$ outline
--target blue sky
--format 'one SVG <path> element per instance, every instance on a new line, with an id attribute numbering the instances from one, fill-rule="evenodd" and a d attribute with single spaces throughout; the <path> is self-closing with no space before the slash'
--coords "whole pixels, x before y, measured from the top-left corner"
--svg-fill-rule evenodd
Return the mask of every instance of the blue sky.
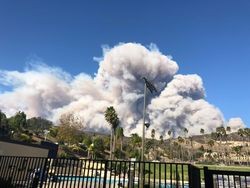
<path id="1" fill-rule="evenodd" d="M 241 117 L 246 124 L 250 127 L 250 89 L 248 85 L 250 78 L 250 1 L 177 1 L 94 1 L 53 1 L 46 0 L 42 1 L 0 1 L 0 70 L 23 70 L 28 60 L 36 58 L 41 59 L 51 66 L 57 66 L 74 75 L 81 72 L 85 72 L 93 75 L 98 69 L 98 64 L 92 58 L 102 56 L 102 45 L 112 46 L 120 42 L 137 42 L 146 45 L 153 43 L 157 45 L 162 53 L 171 55 L 180 67 L 179 73 L 185 74 L 196 73 L 202 77 L 207 95 L 207 100 L 219 108 L 223 112 L 226 119 L 233 117 Z"/>

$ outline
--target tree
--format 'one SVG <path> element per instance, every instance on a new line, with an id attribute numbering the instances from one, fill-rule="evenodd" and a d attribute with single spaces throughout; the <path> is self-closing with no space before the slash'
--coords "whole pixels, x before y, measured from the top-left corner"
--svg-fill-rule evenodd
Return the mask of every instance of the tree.
<path id="1" fill-rule="evenodd" d="M 164 135 L 160 135 L 159 139 L 160 137 L 160 143 L 163 144 L 164 143 L 163 136 Z"/>
<path id="2" fill-rule="evenodd" d="M 96 136 L 93 140 L 93 146 L 94 144 L 93 153 L 93 158 L 104 158 L 103 154 L 104 154 L 105 147 L 104 145 L 104 141 L 100 136 Z"/>
<path id="3" fill-rule="evenodd" d="M 205 131 L 202 127 L 200 130 L 200 134 L 203 135 L 204 146 L 206 143 L 206 137 L 204 136 L 205 132 Z"/>
<path id="4" fill-rule="evenodd" d="M 109 108 L 108 106 L 105 112 L 105 119 L 109 124 L 111 126 L 110 147 L 110 158 L 112 161 L 113 157 L 113 154 L 115 146 L 115 136 L 114 136 L 116 128 L 118 127 L 120 122 L 117 114 L 113 106 L 110 106 Z"/>
<path id="5" fill-rule="evenodd" d="M 118 137 L 116 138 L 120 140 L 120 150 L 123 151 L 123 140 L 124 136 L 123 129 L 122 127 L 118 127 L 116 130 L 116 136 Z"/>
<path id="6" fill-rule="evenodd" d="M 154 146 L 153 140 L 152 139 L 148 139 L 147 141 L 146 139 L 145 148 L 146 153 L 148 153 L 148 155 L 147 159 L 150 160 L 149 154 L 150 152 L 150 148 L 151 150 Z"/>
<path id="7" fill-rule="evenodd" d="M 43 133 L 44 130 L 49 130 L 53 125 L 54 124 L 50 121 L 46 119 L 39 117 L 34 117 L 27 120 L 27 128 L 32 131 L 36 133 L 36 134 Z"/>
<path id="8" fill-rule="evenodd" d="M 155 129 L 152 129 L 151 132 L 151 138 L 154 139 L 155 137 Z"/>
<path id="9" fill-rule="evenodd" d="M 130 141 L 130 145 L 131 143 L 133 150 L 132 148 L 132 152 L 130 156 L 133 157 L 137 157 L 135 158 L 140 159 L 140 151 L 139 149 L 141 145 L 142 139 L 137 133 L 133 133 L 132 135 L 131 133 Z"/>
<path id="10" fill-rule="evenodd" d="M 8 122 L 8 120 L 5 114 L 0 110 L 0 136 L 8 136 L 10 132 L 10 128 Z"/>
<path id="11" fill-rule="evenodd" d="M 205 132 L 203 128 L 200 129 L 200 134 L 204 135 Z"/>
<path id="12" fill-rule="evenodd" d="M 243 146 L 244 144 L 244 138 L 245 134 L 243 129 L 239 128 L 241 129 L 238 129 L 237 134 L 242 138 Z"/>
<path id="13" fill-rule="evenodd" d="M 185 141 L 181 136 L 177 136 L 179 137 L 177 138 L 180 146 L 180 156 L 182 157 L 180 157 L 183 162 L 183 154 L 182 145 Z"/>
<path id="14" fill-rule="evenodd" d="M 69 145 L 74 144 L 80 142 L 80 133 L 79 129 L 82 128 L 82 124 L 80 120 L 72 114 L 65 114 L 60 117 L 59 122 L 57 137 L 60 142 L 68 143 Z"/>
<path id="15" fill-rule="evenodd" d="M 226 132 L 231 133 L 231 127 L 229 126 L 226 127 Z"/>
<path id="16" fill-rule="evenodd" d="M 210 147 L 211 150 L 214 145 L 214 139 L 213 141 L 212 139 L 208 141 L 208 144 Z"/>
<path id="17" fill-rule="evenodd" d="M 169 138 L 169 152 L 170 156 L 174 157 L 173 156 L 173 150 L 171 149 L 172 139 L 172 132 L 170 129 L 167 134 L 168 134 Z"/>
<path id="18" fill-rule="evenodd" d="M 217 127 L 216 130 L 216 132 L 218 136 L 220 139 L 220 145 L 222 141 L 222 139 L 226 134 L 225 128 L 222 126 L 221 127 Z"/>
<path id="19" fill-rule="evenodd" d="M 185 139 L 188 133 L 188 129 L 186 128 L 183 129 L 184 135 Z"/>
<path id="20" fill-rule="evenodd" d="M 26 127 L 27 127 L 26 114 L 23 112 L 20 111 L 18 112 L 13 116 L 8 119 L 9 124 L 11 129 L 20 134 L 20 133 L 24 132 Z"/>

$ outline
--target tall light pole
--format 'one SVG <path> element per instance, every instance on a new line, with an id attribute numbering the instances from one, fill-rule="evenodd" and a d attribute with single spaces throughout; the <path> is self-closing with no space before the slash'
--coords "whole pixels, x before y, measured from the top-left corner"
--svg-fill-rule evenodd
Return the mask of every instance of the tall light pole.
<path id="1" fill-rule="evenodd" d="M 145 124 L 146 108 L 146 103 L 147 89 L 152 93 L 157 92 L 157 90 L 155 86 L 144 77 L 142 78 L 144 81 L 144 98 L 143 113 L 143 118 L 142 133 L 142 141 L 141 156 L 141 161 L 144 161 L 144 155 L 145 139 Z"/>
<path id="2" fill-rule="evenodd" d="M 143 112 L 143 116 L 142 133 L 142 138 L 141 155 L 141 160 L 143 163 L 144 159 L 145 139 L 145 130 L 146 122 L 145 124 L 146 108 L 146 100 L 147 90 L 148 88 L 151 93 L 156 92 L 157 92 L 157 91 L 154 85 L 148 81 L 145 77 L 141 78 L 144 80 L 144 99 Z M 141 177 L 140 188 L 143 188 L 144 187 L 143 183 L 144 185 L 144 168 L 143 164 L 145 164 L 144 162 L 141 166 L 141 172 L 140 170 Z"/>

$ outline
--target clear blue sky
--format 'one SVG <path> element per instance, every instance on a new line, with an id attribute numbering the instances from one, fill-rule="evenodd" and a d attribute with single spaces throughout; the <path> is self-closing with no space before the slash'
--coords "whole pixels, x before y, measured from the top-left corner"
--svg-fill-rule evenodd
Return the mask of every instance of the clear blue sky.
<path id="1" fill-rule="evenodd" d="M 112 46 L 120 42 L 138 42 L 148 46 L 151 42 L 156 43 L 162 53 L 172 55 L 180 67 L 179 73 L 197 73 L 202 77 L 206 91 L 208 101 L 221 109 L 226 119 L 237 116 L 241 117 L 246 124 L 250 127 L 250 89 L 249 85 L 250 79 L 250 1 L 245 0 L 239 1 L 222 0 L 196 1 L 148 1 L 144 0 L 138 1 L 121 1 L 103 0 L 97 1 L 93 0 L 87 1 L 57 1 L 53 0 L 29 1 L 14 1 L 2 0 L 0 4 L 0 69 L 15 70 L 23 70 L 25 64 L 30 58 L 41 57 L 48 65 L 60 67 L 74 75 L 83 72 L 94 74 L 97 70 L 98 64 L 92 60 L 94 56 L 100 57 L 102 54 L 101 45 L 106 44 Z"/>

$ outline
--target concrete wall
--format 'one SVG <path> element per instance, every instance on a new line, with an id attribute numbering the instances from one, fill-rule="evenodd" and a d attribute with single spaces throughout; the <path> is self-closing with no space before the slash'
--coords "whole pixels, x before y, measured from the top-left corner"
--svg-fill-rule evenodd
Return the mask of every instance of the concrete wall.
<path id="1" fill-rule="evenodd" d="M 2 141 L 0 141 L 0 157 L 1 155 L 6 156 L 21 156 L 38 157 L 48 157 L 49 150 L 48 149 L 36 147 L 23 145 L 22 144 L 10 143 Z"/>

